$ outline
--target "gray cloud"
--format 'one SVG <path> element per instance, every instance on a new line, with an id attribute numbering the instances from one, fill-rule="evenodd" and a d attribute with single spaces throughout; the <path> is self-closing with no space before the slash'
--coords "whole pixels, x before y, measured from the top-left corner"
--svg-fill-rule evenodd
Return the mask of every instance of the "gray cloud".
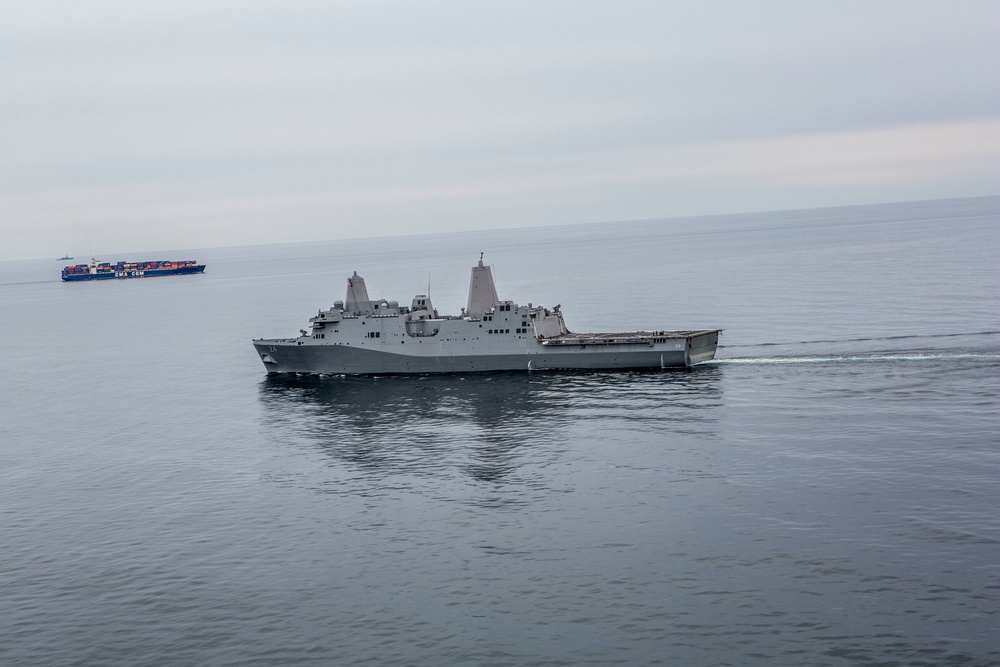
<path id="1" fill-rule="evenodd" d="M 287 241 L 464 229 L 674 216 L 995 193 L 1000 157 L 997 141 L 1000 95 L 993 70 L 1000 57 L 994 26 L 1000 25 L 1000 5 L 991 2 L 775 3 L 696 3 L 222 2 L 22 3 L 0 20 L 0 241 L 0 258 Z M 915 156 L 911 140 L 926 141 Z"/>

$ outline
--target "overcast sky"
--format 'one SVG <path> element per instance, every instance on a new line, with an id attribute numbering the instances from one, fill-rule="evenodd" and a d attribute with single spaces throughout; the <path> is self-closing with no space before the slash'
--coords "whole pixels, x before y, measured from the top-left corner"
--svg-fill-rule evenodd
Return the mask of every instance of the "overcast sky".
<path id="1" fill-rule="evenodd" d="M 0 260 L 256 244 L 622 220 L 1000 194 L 1000 1 L 837 1 L 519 2 L 165 0 L 161 1 L 37 0 L 0 4 Z"/>

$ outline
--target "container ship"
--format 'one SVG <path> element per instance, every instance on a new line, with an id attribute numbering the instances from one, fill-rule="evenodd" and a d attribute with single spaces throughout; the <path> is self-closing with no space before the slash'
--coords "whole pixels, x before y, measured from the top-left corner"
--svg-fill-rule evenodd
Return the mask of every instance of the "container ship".
<path id="1" fill-rule="evenodd" d="M 525 305 L 498 298 L 491 270 L 481 261 L 472 270 L 468 302 L 460 315 L 441 315 L 433 306 L 429 295 L 417 294 L 408 307 L 391 300 L 369 298 L 364 279 L 355 272 L 348 280 L 346 299 L 310 318 L 310 330 L 301 330 L 298 338 L 255 339 L 253 344 L 268 374 L 292 373 L 357 375 L 447 373 L 560 369 L 652 369 L 685 368 L 714 358 L 721 329 L 626 331 L 599 333 L 572 333 L 566 326 L 559 304 L 551 309 L 530 303 Z"/>
<path id="2" fill-rule="evenodd" d="M 114 263 L 102 262 L 93 258 L 90 263 L 63 267 L 61 280 L 68 281 L 76 281 L 135 278 L 203 273 L 205 269 L 205 264 L 199 264 L 194 260 L 167 261 L 121 262 Z"/>

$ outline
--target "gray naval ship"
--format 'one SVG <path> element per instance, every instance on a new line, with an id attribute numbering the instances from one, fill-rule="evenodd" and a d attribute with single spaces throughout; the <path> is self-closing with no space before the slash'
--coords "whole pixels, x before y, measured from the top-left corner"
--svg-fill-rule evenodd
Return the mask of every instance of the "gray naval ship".
<path id="1" fill-rule="evenodd" d="M 571 333 L 566 326 L 560 306 L 522 305 L 498 298 L 490 266 L 483 265 L 482 257 L 472 271 L 467 305 L 458 316 L 439 315 L 427 294 L 416 294 L 408 308 L 390 300 L 370 300 L 364 279 L 355 272 L 348 280 L 346 299 L 310 318 L 311 327 L 296 338 L 258 339 L 252 341 L 268 373 L 343 374 L 369 375 L 451 373 L 556 369 L 630 369 L 685 368 L 714 358 L 721 329 L 670 331 L 665 330 L 610 333 Z"/>

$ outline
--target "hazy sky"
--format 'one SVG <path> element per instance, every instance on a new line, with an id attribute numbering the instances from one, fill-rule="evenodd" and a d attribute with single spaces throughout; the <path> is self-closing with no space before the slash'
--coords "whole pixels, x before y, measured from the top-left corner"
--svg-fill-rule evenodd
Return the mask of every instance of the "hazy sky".
<path id="1" fill-rule="evenodd" d="M 349 238 L 1000 194 L 1000 1 L 982 1 L 598 2 L 445 2 L 184 0 L 33 2 L 0 4 L 0 260 Z"/>

